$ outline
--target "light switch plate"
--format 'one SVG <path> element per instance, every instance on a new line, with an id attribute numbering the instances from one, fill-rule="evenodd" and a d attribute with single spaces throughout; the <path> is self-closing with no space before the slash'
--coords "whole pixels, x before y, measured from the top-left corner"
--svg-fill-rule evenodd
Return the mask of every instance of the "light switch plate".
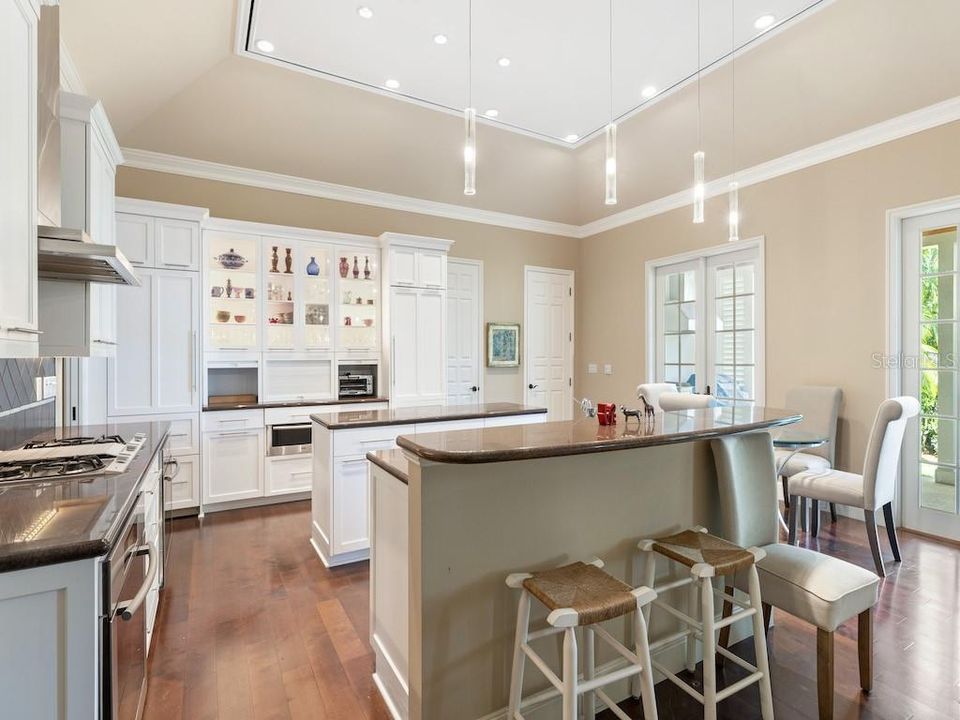
<path id="1" fill-rule="evenodd" d="M 588 365 L 588 371 L 587 369 L 588 374 L 596 374 L 598 371 L 598 367 L 596 363 L 591 363 L 589 364 Z"/>
<path id="2" fill-rule="evenodd" d="M 611 364 L 605 364 L 604 367 L 604 374 L 608 375 L 612 375 L 613 373 L 613 369 Z"/>

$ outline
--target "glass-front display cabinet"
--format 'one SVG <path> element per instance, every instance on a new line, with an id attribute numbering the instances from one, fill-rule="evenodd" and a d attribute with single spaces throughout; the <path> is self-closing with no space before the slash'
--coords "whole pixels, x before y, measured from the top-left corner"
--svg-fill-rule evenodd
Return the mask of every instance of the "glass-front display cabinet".
<path id="1" fill-rule="evenodd" d="M 264 238 L 263 244 L 264 288 L 263 302 L 264 312 L 264 350 L 293 349 L 295 345 L 295 333 L 296 305 L 300 300 L 296 279 L 300 259 L 295 253 L 295 244 L 289 241 L 285 243 L 273 238 Z"/>
<path id="2" fill-rule="evenodd" d="M 301 272 L 303 287 L 303 338 L 304 348 L 308 350 L 332 349 L 331 314 L 332 295 L 331 290 L 331 257 L 333 252 L 331 247 L 315 243 L 304 242 L 301 246 L 302 251 Z"/>
<path id="3" fill-rule="evenodd" d="M 336 285 L 338 296 L 338 316 L 335 320 L 337 326 L 336 339 L 336 349 L 340 351 L 375 350 L 379 347 L 379 314 L 380 302 L 379 251 L 377 247 L 359 248 L 341 248 L 336 249 Z"/>
<path id="4" fill-rule="evenodd" d="M 331 248 L 322 244 L 265 237 L 263 241 L 264 255 L 263 293 L 265 350 L 332 350 L 330 326 L 330 264 Z"/>
<path id="5" fill-rule="evenodd" d="M 258 298 L 259 286 L 257 273 L 260 240 L 258 236 L 233 233 L 209 232 L 205 234 L 207 254 L 205 260 L 206 273 L 207 315 L 205 319 L 207 330 L 207 350 L 253 350 L 259 347 L 258 327 L 260 319 Z"/>

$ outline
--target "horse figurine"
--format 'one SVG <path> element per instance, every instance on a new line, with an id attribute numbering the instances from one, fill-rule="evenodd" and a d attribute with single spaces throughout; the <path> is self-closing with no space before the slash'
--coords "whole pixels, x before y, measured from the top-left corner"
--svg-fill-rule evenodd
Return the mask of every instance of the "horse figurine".
<path id="1" fill-rule="evenodd" d="M 639 409 L 629 409 L 625 406 L 621 406 L 621 410 L 623 414 L 625 424 L 629 422 L 630 418 L 635 418 L 638 422 L 638 423 L 642 424 L 642 411 Z"/>

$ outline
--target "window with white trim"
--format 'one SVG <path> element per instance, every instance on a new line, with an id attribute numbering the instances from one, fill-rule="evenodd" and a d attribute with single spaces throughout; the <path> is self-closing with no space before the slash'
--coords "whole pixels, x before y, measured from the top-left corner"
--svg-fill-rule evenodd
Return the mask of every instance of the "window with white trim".
<path id="1" fill-rule="evenodd" d="M 653 288 L 647 295 L 654 311 L 648 315 L 647 333 L 648 381 L 676 383 L 681 391 L 711 393 L 724 403 L 762 404 L 764 396 L 763 337 L 763 263 L 762 238 L 674 257 L 651 261 L 647 265 L 647 277 Z"/>

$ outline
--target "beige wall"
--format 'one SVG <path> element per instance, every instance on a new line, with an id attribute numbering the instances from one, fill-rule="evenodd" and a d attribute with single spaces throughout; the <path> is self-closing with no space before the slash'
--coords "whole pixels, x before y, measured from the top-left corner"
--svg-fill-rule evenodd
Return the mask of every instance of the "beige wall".
<path id="1" fill-rule="evenodd" d="M 886 349 L 886 290 L 885 286 L 886 210 L 960 194 L 960 123 L 953 123 L 741 190 L 742 238 L 766 236 L 766 405 L 783 406 L 786 390 L 796 384 L 827 384 L 841 386 L 844 392 L 838 452 L 839 467 L 860 471 L 869 427 L 886 390 L 884 372 L 872 368 L 871 355 Z M 724 243 L 726 198 L 716 198 L 707 203 L 707 222 L 697 227 L 690 222 L 690 208 L 673 211 L 582 240 L 578 275 L 576 391 L 596 401 L 631 400 L 645 372 L 644 320 L 645 316 L 644 263 L 648 260 Z M 586 374 L 588 362 L 612 363 L 614 372 L 611 376 Z"/>
<path id="2" fill-rule="evenodd" d="M 575 270 L 578 258 L 578 240 L 574 239 L 378 208 L 243 186 L 121 167 L 117 183 L 117 195 L 210 208 L 211 216 L 374 236 L 390 231 L 454 239 L 451 256 L 482 260 L 484 264 L 484 321 L 523 322 L 523 268 L 526 264 Z M 524 398 L 521 368 L 486 369 L 485 401 L 520 401 Z"/>

